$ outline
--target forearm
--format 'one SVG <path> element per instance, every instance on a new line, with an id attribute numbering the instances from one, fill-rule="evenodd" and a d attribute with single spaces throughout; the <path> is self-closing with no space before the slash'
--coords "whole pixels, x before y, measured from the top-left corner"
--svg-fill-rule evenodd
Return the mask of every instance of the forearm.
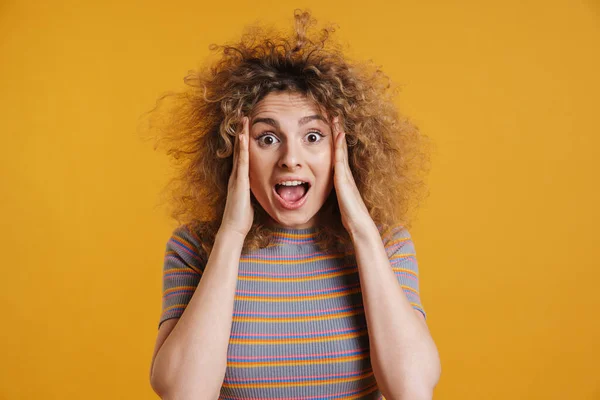
<path id="1" fill-rule="evenodd" d="M 156 355 L 153 368 L 153 380 L 160 381 L 160 385 L 164 390 L 165 398 L 188 399 L 217 398 L 225 375 L 227 351 L 231 329 L 235 290 L 237 283 L 239 261 L 244 239 L 241 235 L 221 230 L 217 235 L 201 279 L 186 309 Z"/>
<path id="2" fill-rule="evenodd" d="M 388 400 L 409 399 L 430 399 L 441 372 L 438 352 L 425 322 L 420 320 L 401 287 L 393 271 L 377 228 L 373 225 L 352 235 L 359 272 L 362 294 L 369 334 L 371 362 L 379 388 Z"/>

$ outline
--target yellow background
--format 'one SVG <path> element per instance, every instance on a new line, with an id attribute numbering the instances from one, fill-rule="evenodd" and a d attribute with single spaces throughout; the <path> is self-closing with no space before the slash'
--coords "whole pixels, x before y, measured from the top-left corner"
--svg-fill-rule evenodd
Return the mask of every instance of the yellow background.
<path id="1" fill-rule="evenodd" d="M 412 231 L 421 270 L 421 290 L 430 328 L 441 354 L 442 374 L 434 399 L 600 399 L 600 295 L 598 162 L 600 93 L 600 4 L 596 1 L 431 1 L 317 1 L 279 2 L 262 0 L 218 2 L 186 1 L 0 2 L 0 92 L 2 251 L 4 257 L 0 301 L 4 308 L 0 339 L 0 399 L 156 399 L 149 385 L 149 369 L 161 304 L 162 256 L 173 225 L 157 196 L 169 174 L 169 162 L 139 137 L 140 118 L 163 92 L 183 87 L 182 78 L 209 54 L 208 45 L 238 38 L 245 24 L 260 20 L 288 28 L 295 7 L 309 7 L 321 22 L 334 21 L 341 27 L 335 35 L 351 46 L 351 56 L 374 59 L 404 89 L 397 103 L 436 144 L 430 180 L 431 193 Z"/>

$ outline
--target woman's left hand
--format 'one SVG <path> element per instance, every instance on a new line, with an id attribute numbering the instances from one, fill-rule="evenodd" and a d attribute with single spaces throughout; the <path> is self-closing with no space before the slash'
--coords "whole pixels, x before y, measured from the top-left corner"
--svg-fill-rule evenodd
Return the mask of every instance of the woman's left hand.
<path id="1" fill-rule="evenodd" d="M 363 201 L 354 179 L 349 165 L 348 154 L 348 146 L 345 139 L 346 135 L 341 130 L 338 117 L 333 118 L 334 152 L 334 184 L 341 214 L 342 223 L 351 236 L 358 232 L 366 227 L 372 227 L 374 223 Z"/>

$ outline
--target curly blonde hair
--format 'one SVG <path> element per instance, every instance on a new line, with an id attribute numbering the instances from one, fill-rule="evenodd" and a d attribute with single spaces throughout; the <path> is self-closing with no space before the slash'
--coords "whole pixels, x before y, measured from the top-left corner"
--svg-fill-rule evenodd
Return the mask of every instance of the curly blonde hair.
<path id="1" fill-rule="evenodd" d="M 424 181 L 429 169 L 430 141 L 410 122 L 399 114 L 393 102 L 397 90 L 380 68 L 371 62 L 352 62 L 344 55 L 340 45 L 332 40 L 333 27 L 323 28 L 313 33 L 309 28 L 316 23 L 308 11 L 294 10 L 295 28 L 289 35 L 257 25 L 247 28 L 238 43 L 209 46 L 221 56 L 216 60 L 185 76 L 186 89 L 180 92 L 169 92 L 158 99 L 156 107 L 148 113 L 152 116 L 151 129 L 157 131 L 155 149 L 162 147 L 174 162 L 175 174 L 165 188 L 172 208 L 170 216 L 196 233 L 207 256 L 210 252 L 225 209 L 229 176 L 233 167 L 233 145 L 236 132 L 241 129 L 242 119 L 268 94 L 275 91 L 288 91 L 302 94 L 326 113 L 330 119 L 339 115 L 349 148 L 349 164 L 358 188 L 374 222 L 382 232 L 399 225 L 410 229 L 412 212 L 429 193 Z M 334 189 L 319 212 L 317 243 L 320 248 L 352 251 L 351 239 L 341 223 L 340 211 Z M 272 231 L 266 224 L 268 216 L 252 194 L 251 199 L 255 213 L 253 225 L 245 240 L 243 252 L 265 247 L 272 243 Z"/>

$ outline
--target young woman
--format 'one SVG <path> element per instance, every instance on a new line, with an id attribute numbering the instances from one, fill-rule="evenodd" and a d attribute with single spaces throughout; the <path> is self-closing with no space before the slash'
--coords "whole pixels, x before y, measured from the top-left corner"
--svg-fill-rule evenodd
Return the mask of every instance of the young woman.
<path id="1" fill-rule="evenodd" d="M 203 70 L 187 77 L 190 90 L 167 97 L 174 100 L 160 138 L 180 168 L 170 187 L 174 206 L 173 215 L 179 222 L 165 248 L 163 306 L 150 374 L 151 384 L 156 393 L 167 399 L 372 399 L 431 399 L 440 375 L 439 355 L 426 323 L 426 315 L 419 296 L 418 267 L 409 231 L 409 214 L 423 193 L 423 174 L 428 160 L 425 137 L 396 111 L 387 77 L 367 63 L 350 62 L 328 36 L 332 29 L 323 29 L 319 36 L 309 35 L 310 14 L 297 11 L 295 29 L 291 36 L 256 28 L 246 33 L 238 44 L 221 46 L 222 56 Z"/>

